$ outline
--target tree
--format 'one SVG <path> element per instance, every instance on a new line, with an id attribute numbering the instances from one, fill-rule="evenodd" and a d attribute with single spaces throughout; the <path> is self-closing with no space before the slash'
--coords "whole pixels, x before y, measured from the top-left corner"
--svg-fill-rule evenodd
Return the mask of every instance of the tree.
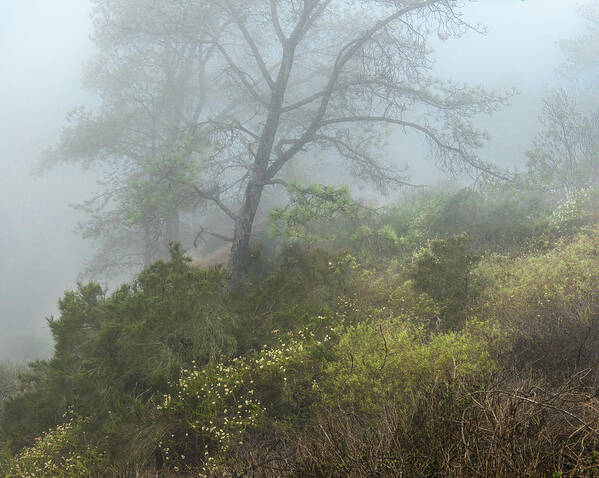
<path id="1" fill-rule="evenodd" d="M 528 172 L 533 183 L 563 196 L 573 192 L 599 183 L 599 114 L 599 110 L 589 114 L 583 113 L 565 90 L 556 90 L 546 97 L 540 120 L 544 128 L 535 140 L 533 149 L 528 152 Z"/>
<path id="2" fill-rule="evenodd" d="M 599 65 L 599 1 L 592 0 L 580 8 L 580 14 L 586 24 L 586 31 L 581 35 L 560 41 L 560 45 L 567 58 L 560 70 L 564 77 L 573 80 L 584 79 L 585 73 L 591 81 L 587 86 L 582 80 L 582 108 L 574 100 L 575 92 L 572 84 L 568 89 L 556 89 L 545 97 L 540 119 L 543 129 L 537 136 L 531 150 L 527 152 L 528 159 L 528 176 L 534 185 L 554 192 L 560 199 L 573 193 L 574 191 L 596 185 L 599 180 L 599 109 L 596 100 L 595 87 Z"/>
<path id="3" fill-rule="evenodd" d="M 471 27 L 461 17 L 462 3 L 448 0 L 394 0 L 360 1 L 310 0 L 295 1 L 285 0 L 254 1 L 220 0 L 200 2 L 214 13 L 216 21 L 209 24 L 187 24 L 185 29 L 205 38 L 216 50 L 209 69 L 212 80 L 225 94 L 226 104 L 217 115 L 209 114 L 198 124 L 197 133 L 212 137 L 227 132 L 228 145 L 212 159 L 231 171 L 211 194 L 198 187 L 199 196 L 215 203 L 234 223 L 229 267 L 234 284 L 240 280 L 247 264 L 252 226 L 266 187 L 284 184 L 281 175 L 291 162 L 307 163 L 313 157 L 322 162 L 333 153 L 346 162 L 353 174 L 383 187 L 406 185 L 406 180 L 382 152 L 383 126 L 413 131 L 426 137 L 435 158 L 441 166 L 453 171 L 472 171 L 498 177 L 500 172 L 475 155 L 485 135 L 471 126 L 469 118 L 480 113 L 490 113 L 505 101 L 505 97 L 432 78 L 430 72 L 433 62 L 426 40 L 434 32 L 441 38 L 458 37 Z M 241 192 L 229 207 L 218 193 L 234 186 Z"/>
<path id="4" fill-rule="evenodd" d="M 599 1 L 592 0 L 580 8 L 581 15 L 586 24 L 586 30 L 583 34 L 576 37 L 562 40 L 560 44 L 567 57 L 562 71 L 568 76 L 579 77 L 582 72 L 589 71 L 596 81 L 597 74 L 599 74 Z M 592 82 L 593 94 L 595 82 Z"/>
<path id="5" fill-rule="evenodd" d="M 384 152 L 385 135 L 394 128 L 424 136 L 438 165 L 450 171 L 502 176 L 500 172 L 475 154 L 486 136 L 472 126 L 471 119 L 481 113 L 491 113 L 506 101 L 504 96 L 434 78 L 430 72 L 434 62 L 427 42 L 434 33 L 441 39 L 456 38 L 473 27 L 462 19 L 463 3 L 450 0 L 248 0 L 176 0 L 161 3 L 150 0 L 95 0 L 96 37 L 100 48 L 96 71 L 114 71 L 114 75 L 100 75 L 94 84 L 105 106 L 89 127 L 86 117 L 78 117 L 71 136 L 88 139 L 78 158 L 103 158 L 116 182 L 108 197 L 124 206 L 115 212 L 117 224 L 131 208 L 144 211 L 135 225 L 143 230 L 165 221 L 162 212 L 157 220 L 147 218 L 145 211 L 158 212 L 154 203 L 147 207 L 147 196 L 153 197 L 159 183 L 185 192 L 175 203 L 193 210 L 198 204 L 186 194 L 192 190 L 200 204 L 210 204 L 232 222 L 232 237 L 219 233 L 213 234 L 232 243 L 229 266 L 233 284 L 240 282 L 247 265 L 253 225 L 267 188 L 284 185 L 292 168 L 303 169 L 306 165 L 344 161 L 344 168 L 363 181 L 371 181 L 382 189 L 406 185 L 408 180 Z M 174 179 L 163 166 L 176 148 L 190 167 L 178 169 Z M 147 182 L 148 190 L 134 197 L 144 200 L 130 202 L 131 178 Z M 157 177 L 147 165 L 159 165 Z M 126 191 L 124 201 L 115 191 Z"/>
<path id="6" fill-rule="evenodd" d="M 87 66 L 83 78 L 84 87 L 98 96 L 101 105 L 95 112 L 80 107 L 71 112 L 59 144 L 47 152 L 44 166 L 50 166 L 59 161 L 75 161 L 85 167 L 96 166 L 104 175 L 99 193 L 78 206 L 90 218 L 78 227 L 83 236 L 100 242 L 101 246 L 88 271 L 91 276 L 145 266 L 160 257 L 169 257 L 169 243 L 180 241 L 180 216 L 182 212 L 195 210 L 202 204 L 190 184 L 202 157 L 200 143 L 190 143 L 187 131 L 188 124 L 196 122 L 205 103 L 202 70 L 208 52 L 203 44 L 190 43 L 180 36 L 172 35 L 163 22 L 169 18 L 173 20 L 182 12 L 176 8 L 166 8 L 146 0 L 94 0 L 94 39 L 98 54 Z"/>

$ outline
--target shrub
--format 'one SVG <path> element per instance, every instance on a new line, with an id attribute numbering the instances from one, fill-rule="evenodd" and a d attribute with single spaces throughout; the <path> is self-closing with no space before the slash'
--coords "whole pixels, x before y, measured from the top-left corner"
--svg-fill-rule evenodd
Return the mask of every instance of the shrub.
<path id="1" fill-rule="evenodd" d="M 206 366 L 184 369 L 178 382 L 174 383 L 171 390 L 156 407 L 156 418 L 168 424 L 163 438 L 159 443 L 161 461 L 174 470 L 193 470 L 201 467 L 207 473 L 237 466 L 233 456 L 266 427 L 271 427 L 271 433 L 291 427 L 296 428 L 309 418 L 310 405 L 315 402 L 317 390 L 312 387 L 326 361 L 323 348 L 332 338 L 326 334 L 320 341 L 308 332 L 301 331 L 280 337 L 278 346 L 264 348 L 256 354 L 230 360 L 226 363 L 211 363 Z"/>
<path id="2" fill-rule="evenodd" d="M 6 402 L 3 427 L 15 449 L 30 443 L 42 431 L 60 423 L 61 415 L 70 407 L 82 415 L 96 417 L 100 425 L 108 422 L 113 433 L 113 449 L 120 453 L 128 447 L 128 430 L 119 430 L 116 424 L 121 423 L 126 429 L 132 424 L 138 425 L 148 413 L 150 399 L 166 392 L 169 380 L 177 378 L 180 368 L 194 360 L 200 363 L 235 353 L 235 341 L 231 333 L 233 316 L 224 304 L 225 272 L 218 269 L 202 270 L 191 265 L 178 248 L 173 247 L 171 262 L 159 261 L 142 272 L 132 284 L 125 284 L 108 297 L 97 284 L 80 285 L 76 291 L 67 292 L 59 304 L 60 316 L 49 321 L 55 344 L 55 354 L 49 361 L 35 363 L 24 380 L 24 391 Z"/>
<path id="3" fill-rule="evenodd" d="M 480 304 L 480 314 L 496 320 L 510 336 L 512 350 L 509 355 L 520 365 L 528 364 L 551 374 L 567 374 L 591 365 L 599 359 L 599 229 L 595 228 L 590 234 L 582 234 L 570 243 L 563 241 L 555 248 L 545 253 L 510 260 L 490 259 L 480 264 L 477 271 L 478 280 L 485 279 L 487 285 Z"/>
<path id="4" fill-rule="evenodd" d="M 472 386 L 493 369 L 493 362 L 489 354 L 488 345 L 479 333 L 486 325 L 471 322 L 464 332 L 451 332 L 434 336 L 429 340 L 420 328 L 398 319 L 351 326 L 341 338 L 334 350 L 335 358 L 327 368 L 325 402 L 365 413 L 382 411 L 386 404 L 393 402 L 397 406 L 405 405 L 406 410 L 414 409 L 421 398 L 430 394 L 436 395 L 439 390 L 449 393 Z"/>
<path id="5" fill-rule="evenodd" d="M 106 456 L 97 446 L 99 444 L 90 438 L 86 429 L 87 420 L 80 418 L 69 418 L 71 419 L 38 437 L 33 445 L 22 450 L 9 461 L 2 472 L 4 476 L 26 478 L 50 478 L 101 477 L 106 476 L 108 470 Z"/>
<path id="6" fill-rule="evenodd" d="M 466 308 L 471 299 L 470 278 L 471 270 L 479 259 L 468 252 L 468 238 L 465 234 L 445 239 L 437 239 L 429 241 L 428 245 L 417 252 L 413 257 L 411 266 L 408 272 L 408 277 L 412 280 L 414 289 L 429 296 L 439 305 L 441 325 L 443 329 L 454 329 L 459 328 L 465 319 Z"/>

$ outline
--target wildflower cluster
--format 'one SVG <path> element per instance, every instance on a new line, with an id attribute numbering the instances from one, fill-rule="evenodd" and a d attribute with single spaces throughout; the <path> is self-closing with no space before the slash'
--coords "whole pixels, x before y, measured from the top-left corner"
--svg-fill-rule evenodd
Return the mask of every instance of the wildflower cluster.
<path id="1" fill-rule="evenodd" d="M 101 476 L 105 470 L 107 461 L 104 453 L 87 443 L 84 428 L 89 419 L 71 417 L 64 423 L 36 438 L 35 443 L 31 446 L 23 450 L 10 461 L 6 476 L 11 476 L 27 478 L 57 478 L 79 476 Z"/>
<path id="2" fill-rule="evenodd" d="M 278 335 L 279 345 L 275 347 L 264 346 L 256 355 L 233 359 L 225 363 L 212 363 L 200 368 L 194 362 L 189 369 L 183 369 L 178 381 L 172 385 L 172 392 L 163 396 L 161 402 L 156 405 L 156 412 L 170 417 L 169 423 L 177 422 L 176 432 L 169 432 L 158 444 L 165 460 L 173 469 L 190 468 L 199 461 L 204 465 L 205 470 L 212 470 L 226 459 L 227 451 L 234 447 L 243 446 L 248 433 L 264 425 L 271 411 L 267 409 L 266 402 L 272 403 L 273 394 L 280 396 L 282 401 L 291 393 L 292 385 L 289 378 L 298 374 L 294 371 L 303 362 L 302 358 L 310 347 L 322 347 L 332 338 L 329 334 L 316 338 L 313 332 L 302 330 L 282 334 L 275 330 L 273 334 Z"/>
<path id="3" fill-rule="evenodd" d="M 583 221 L 585 216 L 590 213 L 593 208 L 597 203 L 597 197 L 599 192 L 596 187 L 591 186 L 572 192 L 553 212 L 551 218 L 551 224 L 559 233 L 576 232 L 576 228 L 580 226 Z"/>

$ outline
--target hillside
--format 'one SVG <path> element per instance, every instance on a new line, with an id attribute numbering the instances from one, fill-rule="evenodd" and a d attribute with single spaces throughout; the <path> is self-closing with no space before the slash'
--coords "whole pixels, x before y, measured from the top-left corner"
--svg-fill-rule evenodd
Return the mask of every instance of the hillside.
<path id="1" fill-rule="evenodd" d="M 344 206 L 323 215 L 319 203 L 301 204 L 271 213 L 273 237 L 254 250 L 250 272 L 238 288 L 230 290 L 225 269 L 194 267 L 175 244 L 169 262 L 159 261 L 109 295 L 94 283 L 80 285 L 60 300 L 60 315 L 50 321 L 56 351 L 50 360 L 32 363 L 20 377 L 17 391 L 4 400 L 0 433 L 3 476 L 59 477 L 86 476 L 455 476 L 596 476 L 599 472 L 599 400 L 596 395 L 599 334 L 599 226 L 594 224 L 598 194 L 588 189 L 557 205 L 541 194 L 502 188 L 417 193 L 396 207 L 373 210 L 344 196 Z"/>

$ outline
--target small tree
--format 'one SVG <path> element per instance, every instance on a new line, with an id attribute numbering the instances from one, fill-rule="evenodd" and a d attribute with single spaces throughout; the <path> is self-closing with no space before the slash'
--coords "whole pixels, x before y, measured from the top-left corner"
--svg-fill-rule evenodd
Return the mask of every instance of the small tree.
<path id="1" fill-rule="evenodd" d="M 568 76 L 573 76 L 577 79 L 582 72 L 589 72 L 592 76 L 592 95 L 594 91 L 595 82 L 599 73 L 599 2 L 596 0 L 590 0 L 580 8 L 580 13 L 582 18 L 586 24 L 586 31 L 582 34 L 572 38 L 562 40 L 560 44 L 567 57 L 562 71 Z"/>
<path id="2" fill-rule="evenodd" d="M 535 140 L 533 149 L 528 152 L 528 169 L 530 177 L 535 184 L 563 196 L 579 189 L 595 185 L 599 182 L 599 111 L 589 114 L 583 113 L 570 98 L 565 90 L 557 90 L 545 98 L 544 105 L 540 121 L 544 128 Z"/>
<path id="3" fill-rule="evenodd" d="M 182 11 L 174 6 L 161 6 L 146 0 L 94 0 L 94 41 L 98 53 L 86 66 L 83 78 L 83 86 L 99 98 L 100 106 L 93 111 L 78 107 L 68 114 L 68 123 L 58 144 L 47 152 L 42 167 L 52 166 L 58 161 L 77 162 L 84 167 L 95 166 L 104 176 L 98 193 L 78 206 L 89 218 L 78 226 L 82 236 L 100 242 L 100 247 L 87 272 L 92 276 L 146 266 L 156 259 L 169 257 L 169 243 L 181 240 L 181 214 L 186 211 L 194 211 L 202 204 L 190 183 L 196 177 L 205 144 L 189 142 L 188 124 L 197 122 L 205 103 L 204 68 L 209 47 L 188 42 L 183 36 L 169 35 L 169 17 L 173 23 Z"/>

